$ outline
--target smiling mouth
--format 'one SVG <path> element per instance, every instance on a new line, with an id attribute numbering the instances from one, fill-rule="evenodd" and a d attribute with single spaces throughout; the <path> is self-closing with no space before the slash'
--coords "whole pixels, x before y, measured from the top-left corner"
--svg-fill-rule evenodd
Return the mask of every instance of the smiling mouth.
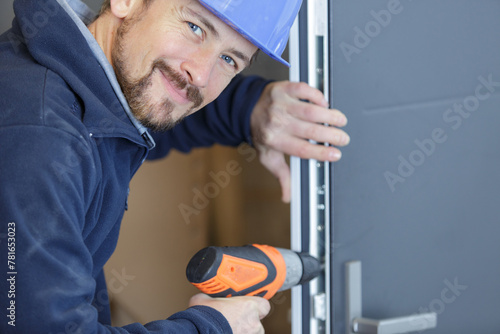
<path id="1" fill-rule="evenodd" d="M 192 102 L 191 110 L 194 110 L 201 106 L 204 100 L 202 93 L 198 88 L 190 85 L 181 74 L 177 72 L 172 68 L 162 59 L 158 59 L 154 61 L 152 68 L 154 72 L 156 69 L 160 75 L 164 85 L 172 101 L 180 105 L 186 105 Z"/>
<path id="2" fill-rule="evenodd" d="M 178 82 L 174 79 L 172 79 L 170 75 L 163 70 L 159 69 L 159 73 L 161 74 L 162 80 L 166 89 L 170 96 L 176 103 L 181 104 L 192 103 L 188 97 L 187 89 L 186 91 L 185 88 L 186 85 Z M 182 88 L 179 86 L 183 86 Z"/>

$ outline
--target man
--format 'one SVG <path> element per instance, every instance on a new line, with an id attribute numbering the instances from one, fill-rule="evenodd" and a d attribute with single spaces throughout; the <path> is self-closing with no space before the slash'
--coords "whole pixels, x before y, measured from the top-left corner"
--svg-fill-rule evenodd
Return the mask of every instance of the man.
<path id="1" fill-rule="evenodd" d="M 255 77 L 245 78 L 236 75 L 250 64 L 258 48 L 282 62 L 281 52 L 271 48 L 261 37 L 254 38 L 216 7 L 219 0 L 112 0 L 104 5 L 99 17 L 85 26 L 87 8 L 79 1 L 47 0 L 14 0 L 15 17 L 12 29 L 0 36 L 0 95 L 0 217 L 1 253 L 8 265 L 0 284 L 3 296 L 0 306 L 7 313 L 0 325 L 1 333 L 262 333 L 261 320 L 269 311 L 268 301 L 258 297 L 216 299 L 200 294 L 192 297 L 189 308 L 168 318 L 143 325 L 135 323 L 121 328 L 111 327 L 103 267 L 115 248 L 121 219 L 126 205 L 129 181 L 146 157 L 157 158 L 165 156 L 172 147 L 185 152 L 196 146 L 208 146 L 216 142 L 235 146 L 246 139 L 257 147 L 264 165 L 280 179 L 285 202 L 289 199 L 289 172 L 283 153 L 333 161 L 340 159 L 338 148 L 311 145 L 305 139 L 309 138 L 339 146 L 346 145 L 350 137 L 335 126 L 343 126 L 347 120 L 341 112 L 328 109 L 321 93 L 303 84 L 271 83 Z M 242 0 L 224 1 L 226 8 L 236 8 Z M 259 16 L 258 11 L 241 13 L 255 21 Z M 327 123 L 334 126 L 328 128 L 315 123 Z M 289 5 L 298 1 L 281 0 Z"/>

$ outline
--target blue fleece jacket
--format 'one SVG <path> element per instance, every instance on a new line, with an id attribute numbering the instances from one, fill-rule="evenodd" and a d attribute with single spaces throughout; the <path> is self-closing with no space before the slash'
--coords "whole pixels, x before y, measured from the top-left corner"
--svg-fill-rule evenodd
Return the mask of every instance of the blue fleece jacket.
<path id="1" fill-rule="evenodd" d="M 116 246 L 120 224 L 126 205 L 129 181 L 146 158 L 162 158 L 173 148 L 186 152 L 195 147 L 211 145 L 216 142 L 227 145 L 236 145 L 250 138 L 249 115 L 266 82 L 262 79 L 237 77 L 214 103 L 188 118 L 174 129 L 166 133 L 152 135 L 132 118 L 108 63 L 89 37 L 84 25 L 64 0 L 15 0 L 14 5 L 16 17 L 10 30 L 0 36 L 0 264 L 0 333 L 231 333 L 230 327 L 222 315 L 212 308 L 201 306 L 193 307 L 165 319 L 143 325 L 136 323 L 120 328 L 110 327 L 110 315 L 103 268 Z"/>

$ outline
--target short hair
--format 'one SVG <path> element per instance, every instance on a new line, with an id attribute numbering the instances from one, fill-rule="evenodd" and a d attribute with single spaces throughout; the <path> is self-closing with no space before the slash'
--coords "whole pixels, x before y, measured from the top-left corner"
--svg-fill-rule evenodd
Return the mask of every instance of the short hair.
<path id="1" fill-rule="evenodd" d="M 110 0 L 104 0 L 101 6 L 100 11 L 98 15 L 99 16 L 103 14 L 110 9 Z M 143 0 L 143 6 L 147 8 L 153 0 Z"/>
<path id="2" fill-rule="evenodd" d="M 110 0 L 104 0 L 102 4 L 100 9 L 99 16 L 106 12 L 106 11 L 110 9 Z"/>

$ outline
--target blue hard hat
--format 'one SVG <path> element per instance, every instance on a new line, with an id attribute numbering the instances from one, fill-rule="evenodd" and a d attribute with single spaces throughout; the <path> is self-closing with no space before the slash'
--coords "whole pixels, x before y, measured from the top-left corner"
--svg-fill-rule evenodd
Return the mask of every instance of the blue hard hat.
<path id="1" fill-rule="evenodd" d="M 300 8 L 302 0 L 199 0 L 201 4 L 241 34 L 256 46 L 271 57 L 290 67 L 290 65 L 281 56 L 286 46 L 289 36 L 289 32 L 295 18 Z"/>

